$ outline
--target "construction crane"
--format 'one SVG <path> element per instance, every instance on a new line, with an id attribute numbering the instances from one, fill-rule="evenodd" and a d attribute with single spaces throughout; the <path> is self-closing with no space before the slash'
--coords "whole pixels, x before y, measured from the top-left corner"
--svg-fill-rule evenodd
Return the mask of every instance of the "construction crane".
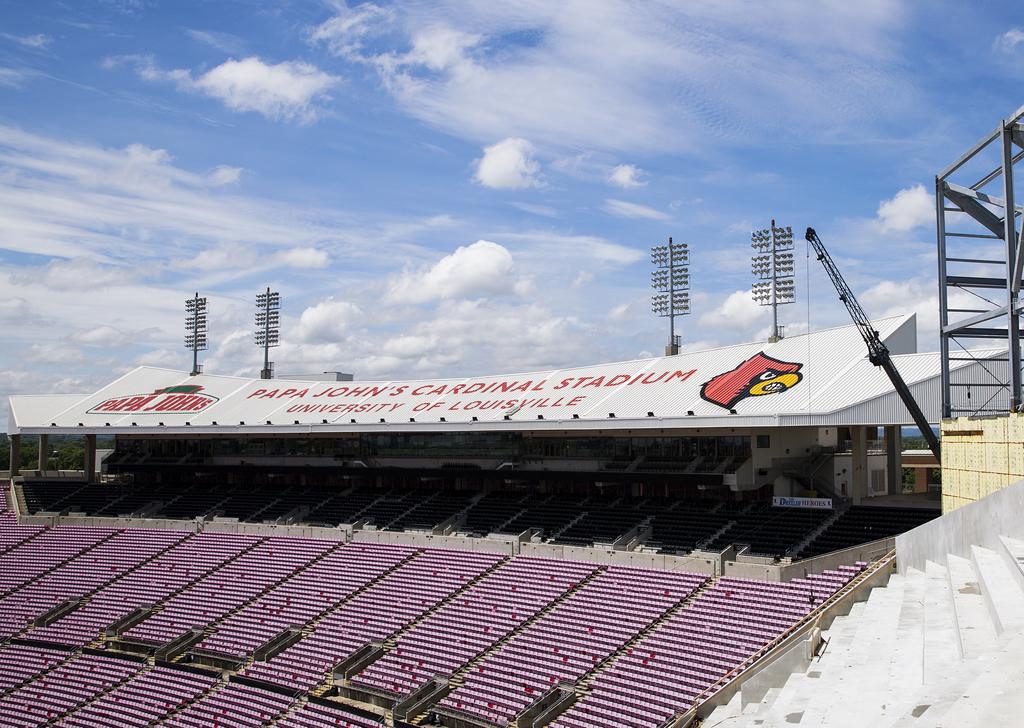
<path id="1" fill-rule="evenodd" d="M 936 459 L 941 462 L 940 453 L 940 443 L 925 416 L 893 362 L 890 353 L 846 282 L 838 268 L 813 228 L 807 227 L 805 238 L 813 247 L 817 255 L 817 259 L 821 262 L 860 333 L 868 349 L 868 359 L 874 365 L 882 368 L 892 383 L 898 395 L 909 412 Z"/>

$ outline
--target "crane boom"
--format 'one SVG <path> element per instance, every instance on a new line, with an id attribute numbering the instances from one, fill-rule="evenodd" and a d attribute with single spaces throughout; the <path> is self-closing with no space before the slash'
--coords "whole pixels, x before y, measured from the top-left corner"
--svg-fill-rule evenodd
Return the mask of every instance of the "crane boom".
<path id="1" fill-rule="evenodd" d="M 840 300 L 845 305 L 867 346 L 869 361 L 874 365 L 882 368 L 892 383 L 898 395 L 908 410 L 934 456 L 941 462 L 940 451 L 940 444 L 925 416 L 893 362 L 890 353 L 872 324 L 814 229 L 809 227 L 805 236 L 816 252 L 818 260 L 822 263 L 838 294 Z"/>

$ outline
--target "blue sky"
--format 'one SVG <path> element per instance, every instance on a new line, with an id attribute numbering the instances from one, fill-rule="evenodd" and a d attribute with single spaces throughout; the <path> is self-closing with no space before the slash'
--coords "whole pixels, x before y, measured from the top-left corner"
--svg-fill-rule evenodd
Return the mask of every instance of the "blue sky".
<path id="1" fill-rule="evenodd" d="M 252 299 L 267 284 L 281 289 L 284 311 L 283 345 L 273 353 L 279 371 L 351 370 L 360 378 L 455 375 L 589 363 L 659 352 L 668 328 L 648 311 L 648 247 L 672 235 L 693 248 L 694 313 L 680 322 L 685 347 L 703 347 L 765 337 L 770 315 L 750 302 L 749 231 L 774 217 L 798 231 L 815 225 L 873 316 L 918 310 L 922 349 L 935 348 L 934 232 L 930 186 L 933 174 L 1022 102 L 1014 72 L 1024 58 L 1024 15 L 1011 3 L 816 2 L 691 2 L 408 0 L 398 3 L 111 0 L 26 3 L 0 0 L 0 315 L 5 333 L 0 365 L 1 392 L 87 391 L 139 363 L 186 368 L 190 359 L 181 342 L 184 298 L 197 289 L 211 300 L 209 372 L 256 375 L 262 361 L 251 335 Z M 781 310 L 790 332 L 847 322 L 816 262 L 807 273 L 802 243 L 798 248 L 797 303 Z"/>

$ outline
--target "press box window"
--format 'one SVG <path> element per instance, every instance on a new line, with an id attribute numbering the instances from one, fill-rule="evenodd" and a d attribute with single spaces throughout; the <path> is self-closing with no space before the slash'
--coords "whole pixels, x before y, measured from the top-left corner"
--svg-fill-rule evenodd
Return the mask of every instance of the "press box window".
<path id="1" fill-rule="evenodd" d="M 763 434 L 756 436 L 756 447 L 759 449 L 766 449 L 771 447 L 770 442 L 770 435 Z"/>

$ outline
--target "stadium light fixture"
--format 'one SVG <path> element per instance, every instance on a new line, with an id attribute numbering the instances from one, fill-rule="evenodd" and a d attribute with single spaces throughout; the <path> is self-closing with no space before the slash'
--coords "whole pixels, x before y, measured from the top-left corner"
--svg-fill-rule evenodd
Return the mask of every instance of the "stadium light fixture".
<path id="1" fill-rule="evenodd" d="M 689 249 L 687 243 L 675 243 L 670 236 L 667 245 L 660 245 L 651 247 L 651 263 L 655 267 L 651 274 L 651 285 L 655 292 L 651 298 L 652 312 L 657 316 L 670 319 L 670 339 L 665 351 L 667 355 L 678 354 L 681 338 L 675 332 L 675 317 L 689 314 L 691 310 L 689 294 L 690 284 L 689 261 Z"/>
<path id="2" fill-rule="evenodd" d="M 185 347 L 193 351 L 193 364 L 191 376 L 195 376 L 201 373 L 201 367 L 198 362 L 198 352 L 208 349 L 207 326 L 207 297 L 200 297 L 197 291 L 193 298 L 187 299 L 185 303 L 186 316 L 185 323 Z"/>
<path id="3" fill-rule="evenodd" d="M 778 325 L 778 306 L 795 302 L 795 261 L 793 251 L 793 235 L 791 227 L 779 227 L 773 218 L 769 229 L 754 230 L 751 234 L 751 246 L 754 250 L 751 259 L 751 270 L 755 280 L 751 287 L 752 298 L 759 306 L 772 306 L 772 331 L 769 341 L 773 343 L 783 339 L 785 328 Z"/>
<path id="4" fill-rule="evenodd" d="M 269 358 L 269 348 L 279 346 L 280 340 L 279 332 L 280 322 L 280 293 L 273 291 L 268 287 L 264 293 L 258 294 L 256 298 L 257 308 L 255 316 L 255 343 L 264 349 L 264 363 L 260 378 L 265 380 L 273 378 L 273 365 Z"/>

